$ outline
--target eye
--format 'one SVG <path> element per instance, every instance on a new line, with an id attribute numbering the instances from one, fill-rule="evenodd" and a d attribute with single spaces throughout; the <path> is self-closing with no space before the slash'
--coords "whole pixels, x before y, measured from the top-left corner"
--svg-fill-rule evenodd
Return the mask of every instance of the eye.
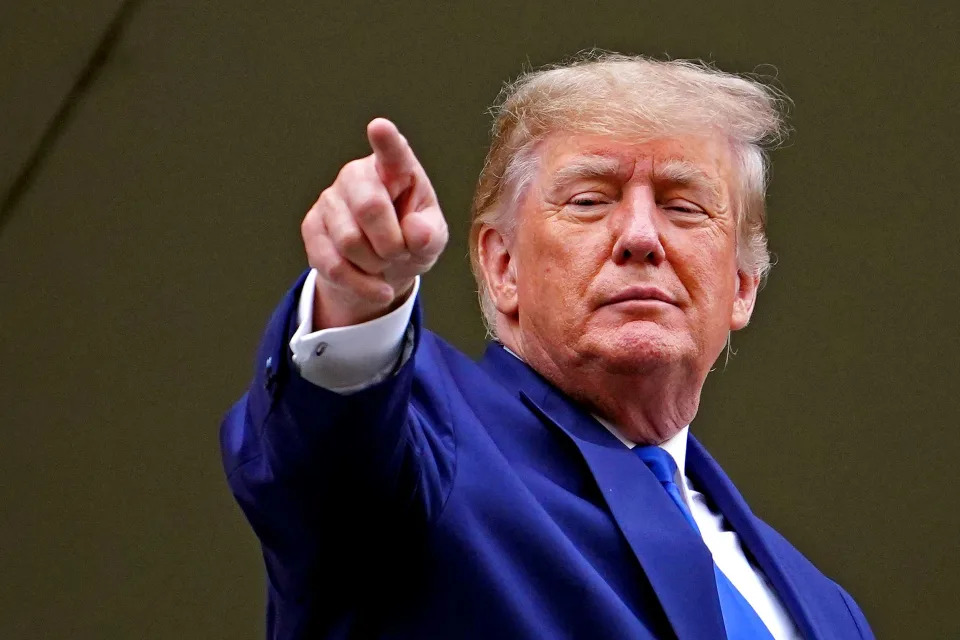
<path id="1" fill-rule="evenodd" d="M 593 207 L 608 204 L 609 200 L 607 197 L 602 194 L 592 192 L 590 193 L 584 193 L 576 195 L 568 201 L 568 204 L 578 207 Z"/>
<path id="2" fill-rule="evenodd" d="M 699 216 L 708 215 L 708 213 L 702 208 L 686 200 L 671 200 L 661 205 L 664 209 L 688 216 Z"/>

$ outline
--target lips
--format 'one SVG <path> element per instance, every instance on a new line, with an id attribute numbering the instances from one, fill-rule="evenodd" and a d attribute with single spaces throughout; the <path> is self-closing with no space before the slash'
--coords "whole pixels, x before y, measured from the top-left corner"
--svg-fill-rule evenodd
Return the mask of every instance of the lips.
<path id="1" fill-rule="evenodd" d="M 625 289 L 619 292 L 614 296 L 604 301 L 601 306 L 605 306 L 632 301 L 657 301 L 673 305 L 676 305 L 676 301 L 664 291 L 656 287 L 648 286 L 633 286 Z"/>

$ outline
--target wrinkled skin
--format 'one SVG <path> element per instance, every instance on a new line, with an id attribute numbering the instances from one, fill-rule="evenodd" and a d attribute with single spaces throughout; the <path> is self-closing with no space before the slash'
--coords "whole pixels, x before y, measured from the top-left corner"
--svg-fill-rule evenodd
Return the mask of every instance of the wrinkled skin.
<path id="1" fill-rule="evenodd" d="M 491 226 L 480 230 L 480 261 L 498 311 L 497 331 L 502 342 L 558 387 L 616 425 L 627 438 L 640 443 L 660 443 L 690 423 L 696 413 L 704 379 L 726 343 L 728 333 L 747 325 L 755 302 L 759 278 L 737 271 L 736 224 L 732 207 L 732 156 L 723 137 L 682 137 L 636 142 L 595 136 L 553 134 L 539 144 L 539 170 L 531 186 L 520 196 L 515 234 L 507 238 Z"/>

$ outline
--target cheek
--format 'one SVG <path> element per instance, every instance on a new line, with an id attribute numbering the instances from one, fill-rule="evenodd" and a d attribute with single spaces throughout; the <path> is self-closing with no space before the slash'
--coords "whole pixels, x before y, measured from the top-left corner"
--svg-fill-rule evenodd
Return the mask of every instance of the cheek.
<path id="1" fill-rule="evenodd" d="M 714 301 L 719 302 L 733 295 L 733 279 L 729 274 L 726 266 L 719 267 L 716 263 L 707 262 L 705 263 L 689 264 L 682 276 L 692 296 L 701 303 Z"/>
<path id="2" fill-rule="evenodd" d="M 575 231 L 567 230 L 564 236 L 560 233 L 529 237 L 531 250 L 521 255 L 519 266 L 522 272 L 519 282 L 522 299 L 527 301 L 527 314 L 540 316 L 538 324 L 572 324 L 584 305 L 590 284 L 603 261 L 597 259 L 596 252 L 588 249 L 592 244 Z"/>
<path id="3" fill-rule="evenodd" d="M 728 322 L 738 283 L 735 251 L 726 242 L 718 243 L 715 238 L 713 242 L 687 242 L 682 249 L 678 248 L 673 254 L 672 264 L 678 277 L 690 296 L 691 302 L 698 312 L 706 313 Z"/>

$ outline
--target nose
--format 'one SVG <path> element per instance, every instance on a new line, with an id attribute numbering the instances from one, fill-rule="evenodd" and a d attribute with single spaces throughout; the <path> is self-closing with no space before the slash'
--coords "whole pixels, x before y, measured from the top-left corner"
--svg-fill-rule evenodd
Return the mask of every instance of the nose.
<path id="1" fill-rule="evenodd" d="M 651 189 L 639 189 L 624 201 L 625 206 L 617 220 L 615 229 L 616 237 L 611 256 L 614 263 L 621 265 L 633 261 L 641 261 L 656 265 L 664 261 L 665 255 L 657 224 L 657 205 Z"/>

